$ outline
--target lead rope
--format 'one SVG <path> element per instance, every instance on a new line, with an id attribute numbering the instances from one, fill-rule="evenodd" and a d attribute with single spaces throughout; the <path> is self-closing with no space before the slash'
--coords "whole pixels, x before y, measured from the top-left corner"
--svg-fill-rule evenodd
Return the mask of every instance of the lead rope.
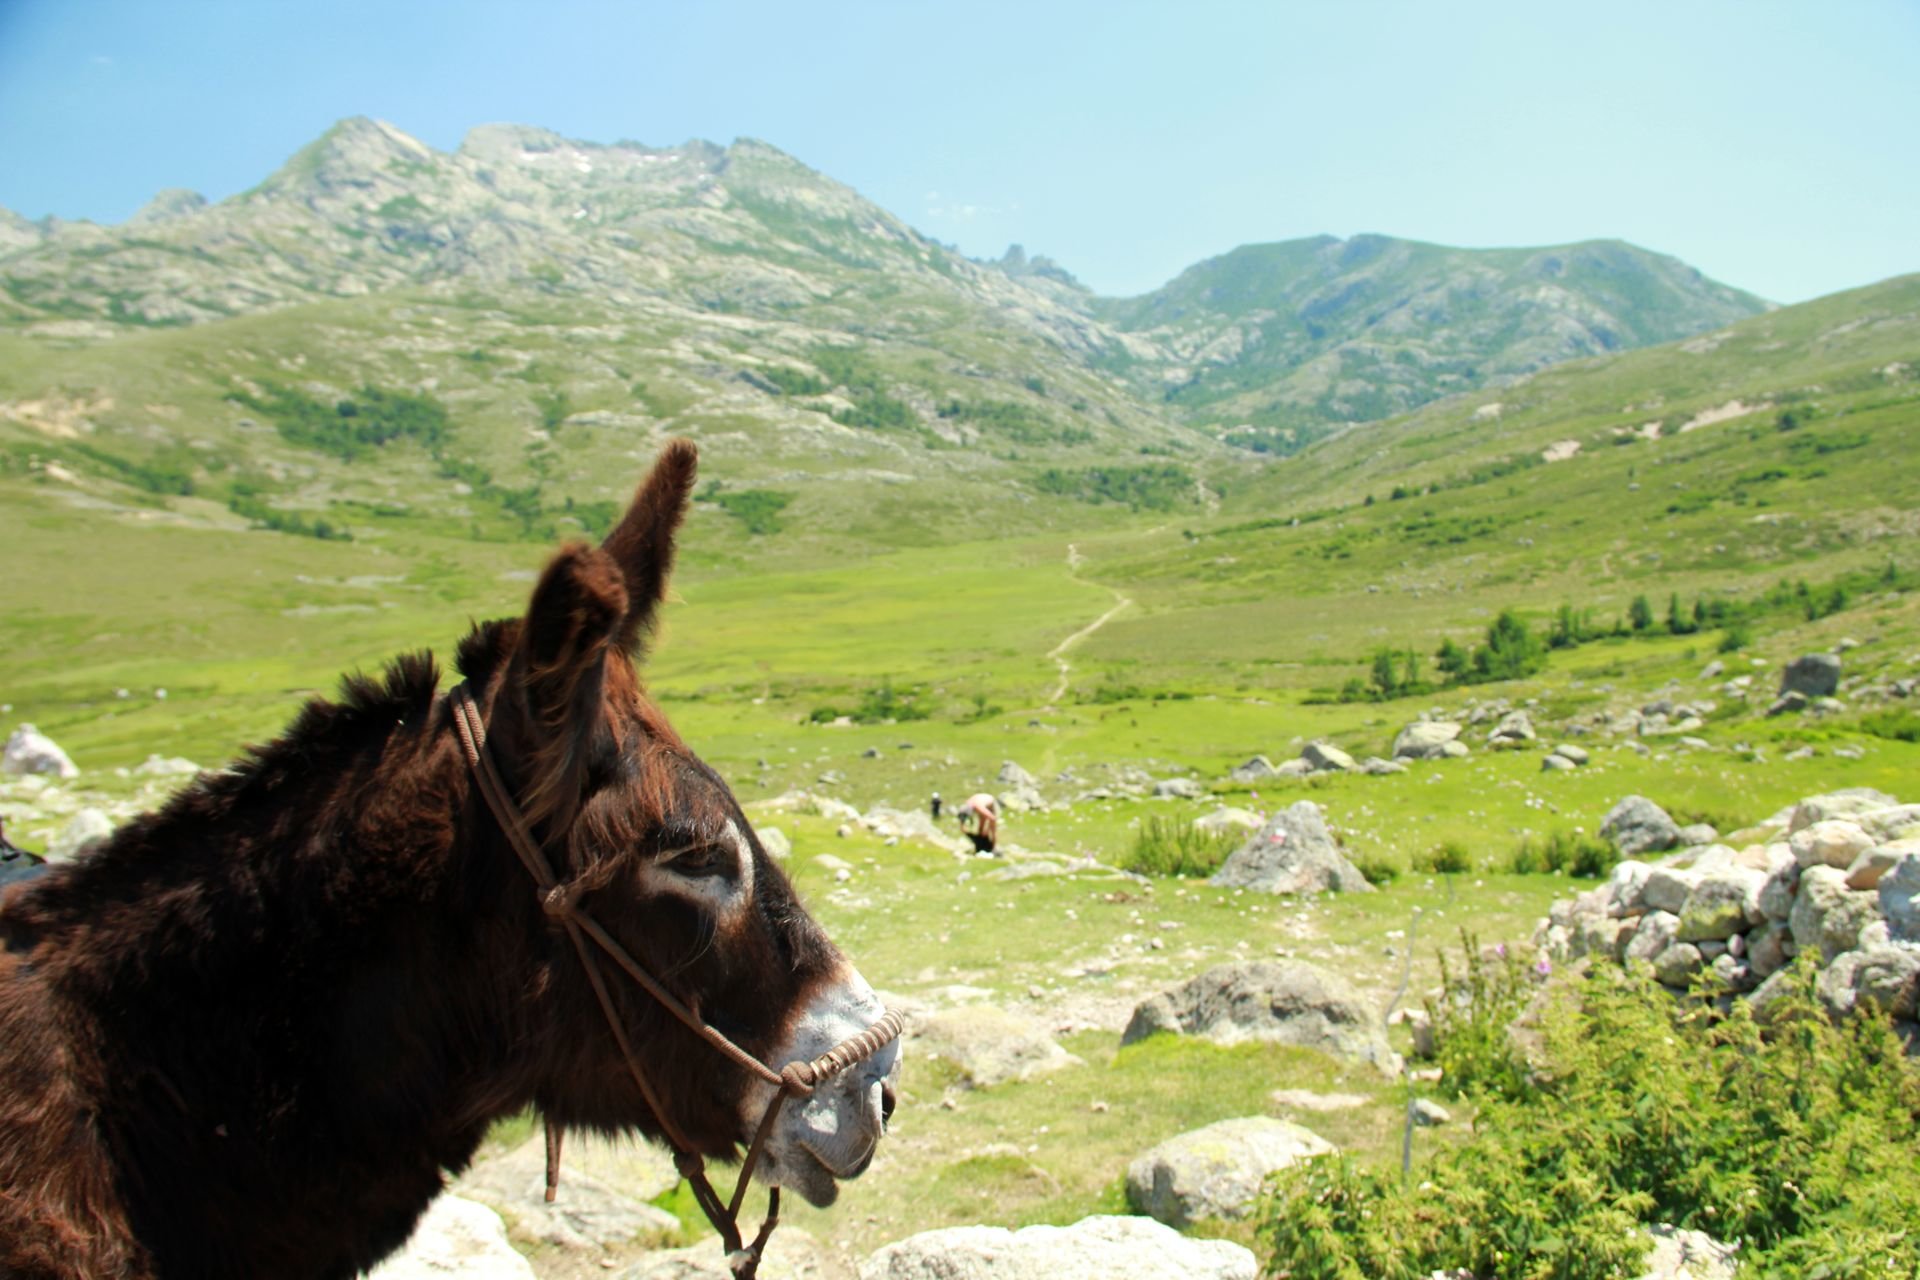
<path id="1" fill-rule="evenodd" d="M 750 1245 L 743 1245 L 738 1220 L 747 1187 L 780 1112 L 789 1097 L 809 1097 L 817 1087 L 878 1052 L 902 1033 L 904 1019 L 889 1009 L 873 1025 L 811 1061 L 794 1061 L 777 1073 L 699 1019 L 639 965 L 624 948 L 575 903 L 573 893 L 558 881 L 544 852 L 533 837 L 486 747 L 486 724 L 474 696 L 463 681 L 449 693 L 455 728 L 480 791 L 539 892 L 543 912 L 566 931 L 632 1078 L 666 1135 L 678 1170 L 687 1180 L 703 1212 L 720 1235 L 735 1280 L 754 1280 L 766 1244 L 779 1219 L 779 1187 L 769 1188 L 768 1212 Z M 776 1088 L 749 1147 L 730 1201 L 723 1203 L 706 1174 L 704 1162 L 661 1104 L 634 1053 L 594 955 L 587 945 L 589 939 L 680 1021 L 734 1063 Z M 546 1120 L 546 1202 L 557 1198 L 563 1130 L 550 1119 Z"/>

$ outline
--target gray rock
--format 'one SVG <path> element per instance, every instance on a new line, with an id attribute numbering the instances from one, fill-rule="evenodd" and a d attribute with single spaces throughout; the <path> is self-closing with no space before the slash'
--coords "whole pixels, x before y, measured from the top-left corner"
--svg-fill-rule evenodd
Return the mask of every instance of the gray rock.
<path id="1" fill-rule="evenodd" d="M 1903 858 L 1882 877 L 1877 887 L 1878 901 L 1894 942 L 1920 942 L 1920 855 L 1910 855 Z"/>
<path id="2" fill-rule="evenodd" d="M 1710 824 L 1696 823 L 1679 828 L 1677 843 L 1682 847 L 1694 847 L 1712 844 L 1719 839 L 1719 831 Z"/>
<path id="3" fill-rule="evenodd" d="M 1452 1117 L 1450 1112 L 1439 1104 L 1429 1099 L 1421 1098 L 1413 1103 L 1413 1111 L 1416 1124 L 1426 1127 L 1437 1127 L 1451 1123 Z"/>
<path id="4" fill-rule="evenodd" d="M 1770 717 L 1800 712 L 1805 710 L 1808 704 L 1806 696 L 1796 691 L 1790 691 L 1781 695 L 1769 705 L 1765 714 Z M 1811 748 L 1806 748 L 1807 755 L 1812 755 Z"/>
<path id="5" fill-rule="evenodd" d="M 1818 865 L 1842 869 L 1848 868 L 1858 856 L 1874 846 L 1875 842 L 1860 825 L 1848 819 L 1828 819 L 1813 823 L 1794 832 L 1788 840 L 1797 864 L 1803 868 Z"/>
<path id="6" fill-rule="evenodd" d="M 1171 798 L 1197 800 L 1206 798 L 1207 793 L 1204 787 L 1197 781 L 1191 778 L 1170 778 L 1153 782 L 1151 795 L 1156 798 Z"/>
<path id="7" fill-rule="evenodd" d="M 1161 1030 L 1203 1036 L 1222 1044 L 1264 1040 L 1315 1048 L 1343 1057 L 1365 1061 L 1390 1074 L 1397 1069 L 1398 1059 L 1387 1043 L 1383 1022 L 1372 1002 L 1344 978 L 1302 961 L 1267 961 L 1220 965 L 1172 990 L 1159 993 L 1137 1005 L 1121 1039 L 1127 1045 Z"/>
<path id="8" fill-rule="evenodd" d="M 191 776 L 200 772 L 200 767 L 190 760 L 180 757 L 163 757 L 157 754 L 151 754 L 144 762 L 133 769 L 134 774 L 140 776 Z"/>
<path id="9" fill-rule="evenodd" d="M 991 1005 L 981 1004 L 939 1011 L 915 1020 L 908 1034 L 916 1054 L 948 1063 L 957 1071 L 957 1083 L 966 1088 L 990 1088 L 1079 1064 L 1081 1060 L 1063 1050 L 1037 1022 Z"/>
<path id="10" fill-rule="evenodd" d="M 1759 903 L 1762 912 L 1769 920 L 1782 921 L 1789 919 L 1798 889 L 1800 870 L 1797 862 L 1788 861 L 1774 867 L 1762 888 Z"/>
<path id="11" fill-rule="evenodd" d="M 30 723 L 22 723 L 13 731 L 0 751 L 0 773 L 19 775 L 49 775 L 64 779 L 79 777 L 80 771 L 64 750 Z"/>
<path id="12" fill-rule="evenodd" d="M 1270 1094 L 1271 1101 L 1279 1106 L 1321 1113 L 1352 1109 L 1370 1104 L 1371 1099 L 1362 1095 L 1335 1093 L 1321 1093 L 1303 1089 L 1281 1089 Z"/>
<path id="13" fill-rule="evenodd" d="M 1257 755 L 1230 771 L 1228 776 L 1230 780 L 1238 782 L 1257 782 L 1276 776 L 1276 771 L 1270 760 L 1263 755 Z"/>
<path id="14" fill-rule="evenodd" d="M 543 1137 L 534 1137 L 503 1157 L 478 1163 L 452 1185 L 457 1194 L 501 1212 L 515 1236 L 568 1250 L 593 1251 L 647 1237 L 665 1241 L 680 1229 L 677 1218 L 647 1201 L 673 1188 L 679 1177 L 665 1151 L 633 1141 L 617 1142 L 596 1135 L 569 1134 L 558 1197 L 551 1205 L 545 1201 L 545 1146 Z"/>
<path id="15" fill-rule="evenodd" d="M 1542 771 L 1548 772 L 1555 771 L 1574 771 L 1578 766 L 1576 762 L 1558 754 L 1550 754 L 1542 757 Z"/>
<path id="16" fill-rule="evenodd" d="M 997 782 L 1004 785 L 1032 787 L 1037 786 L 1036 779 L 1017 763 L 1012 761 L 1004 761 L 996 778 Z"/>
<path id="17" fill-rule="evenodd" d="M 1893 797 L 1871 788 L 1860 787 L 1843 789 L 1802 799 L 1790 812 L 1787 826 L 1789 835 L 1821 821 L 1839 818 L 1856 818 L 1898 806 L 1899 802 Z"/>
<path id="18" fill-rule="evenodd" d="M 1855 815 L 1855 820 L 1877 840 L 1888 842 L 1920 836 L 1920 804 L 1904 804 L 1868 811 Z"/>
<path id="19" fill-rule="evenodd" d="M 1587 764 L 1590 759 L 1590 754 L 1587 749 L 1578 745 L 1569 743 L 1562 743 L 1554 745 L 1549 756 L 1564 759 L 1577 766 Z"/>
<path id="20" fill-rule="evenodd" d="M 1645 853 L 1662 851 L 1674 847 L 1679 837 L 1678 827 L 1667 813 L 1651 801 L 1639 796 L 1628 796 L 1613 807 L 1606 816 L 1601 827 L 1601 835 L 1610 840 L 1624 857 L 1637 857 Z"/>
<path id="21" fill-rule="evenodd" d="M 1651 868 L 1644 883 L 1641 896 L 1647 907 L 1677 914 L 1681 912 L 1703 875 L 1687 869 L 1663 865 Z"/>
<path id="22" fill-rule="evenodd" d="M 1818 992 L 1823 1003 L 1836 1015 L 1844 1016 L 1858 1007 L 1889 1015 L 1898 1020 L 1912 1020 L 1920 1010 L 1920 944 L 1893 944 L 1846 952 L 1838 957 L 1819 977 Z"/>
<path id="23" fill-rule="evenodd" d="M 1674 943 L 1679 921 L 1675 914 L 1662 910 L 1653 910 L 1643 916 L 1623 952 L 1623 960 L 1642 962 L 1651 965 Z"/>
<path id="24" fill-rule="evenodd" d="M 1537 735 L 1529 716 L 1524 710 L 1515 710 L 1506 714 L 1487 735 L 1488 744 L 1496 747 L 1509 746 L 1518 746 L 1534 741 Z"/>
<path id="25" fill-rule="evenodd" d="M 1300 801 L 1273 814 L 1264 826 L 1231 854 L 1209 883 L 1226 887 L 1243 887 L 1272 893 L 1369 892 L 1373 888 L 1339 850 L 1325 824 L 1319 807 L 1309 801 Z"/>
<path id="26" fill-rule="evenodd" d="M 1360 764 L 1360 771 L 1370 776 L 1382 776 L 1392 774 L 1402 774 L 1408 772 L 1408 767 L 1402 763 L 1377 757 L 1369 757 Z"/>
<path id="27" fill-rule="evenodd" d="M 1758 871 L 1740 867 L 1732 867 L 1706 875 L 1696 884 L 1679 913 L 1680 921 L 1676 936 L 1680 942 L 1722 941 L 1745 931 L 1765 918 L 1760 908 L 1759 897 L 1768 877 Z"/>
<path id="28" fill-rule="evenodd" d="M 1461 724 L 1445 721 L 1419 721 L 1405 727 L 1396 737 L 1392 753 L 1395 759 L 1437 759 L 1447 756 L 1446 745 L 1457 740 L 1462 730 Z"/>
<path id="29" fill-rule="evenodd" d="M 1803 869 L 1789 922 L 1797 951 L 1819 955 L 1823 963 L 1831 963 L 1836 957 L 1857 947 L 1861 929 L 1881 917 L 1877 893 L 1847 890 L 1845 873 L 1835 868 L 1817 865 Z"/>
<path id="30" fill-rule="evenodd" d="M 1244 1217 L 1259 1199 L 1266 1176 L 1306 1159 L 1335 1152 L 1334 1146 L 1300 1125 L 1267 1117 L 1227 1119 L 1167 1140 L 1130 1163 L 1126 1178 L 1128 1202 L 1133 1209 L 1181 1230 L 1203 1219 Z"/>
<path id="31" fill-rule="evenodd" d="M 1642 1263 L 1646 1270 L 1637 1280 L 1736 1280 L 1738 1245 L 1720 1242 L 1701 1232 L 1662 1225 L 1643 1229 L 1653 1242 Z"/>
<path id="32" fill-rule="evenodd" d="M 69 861 L 84 855 L 110 838 L 114 829 L 114 823 L 102 809 L 88 806 L 78 811 L 48 843 L 46 856 L 49 862 Z"/>
<path id="33" fill-rule="evenodd" d="M 1208 832 L 1241 831 L 1256 831 L 1262 824 L 1262 818 L 1250 810 L 1224 806 L 1195 820 L 1193 824 L 1197 830 Z"/>
<path id="34" fill-rule="evenodd" d="M 402 1250 L 368 1273 L 368 1280 L 535 1280 L 535 1273 L 529 1262 L 512 1247 L 500 1215 L 486 1206 L 453 1194 L 443 1194 L 431 1204 Z"/>
<path id="35" fill-rule="evenodd" d="M 1286 761 L 1275 767 L 1273 772 L 1275 777 L 1302 777 L 1309 776 L 1313 771 L 1312 765 L 1304 759 L 1297 757 Z"/>
<path id="36" fill-rule="evenodd" d="M 769 856 L 779 860 L 790 859 L 792 852 L 791 841 L 779 827 L 761 827 L 754 830 L 763 848 Z"/>
<path id="37" fill-rule="evenodd" d="M 1777 921 L 1772 921 L 1748 935 L 1745 958 L 1757 978 L 1766 979 L 1783 968 L 1788 959 L 1784 943 L 1790 935 L 1786 925 Z"/>
<path id="38" fill-rule="evenodd" d="M 1252 1252 L 1230 1241 L 1190 1239 L 1148 1217 L 1089 1217 L 1069 1227 L 1029 1226 L 1014 1232 L 1002 1227 L 966 1226 L 927 1231 L 881 1248 L 860 1265 L 859 1280 L 1255 1280 L 1259 1267 Z"/>
<path id="39" fill-rule="evenodd" d="M 1306 760 L 1316 772 L 1355 772 L 1358 767 L 1352 756 L 1346 752 L 1329 744 L 1315 742 L 1307 744 L 1302 750 L 1301 758 Z"/>
<path id="40" fill-rule="evenodd" d="M 1609 914 L 1618 917 L 1634 917 L 1642 914 L 1650 908 L 1644 897 L 1645 886 L 1654 868 L 1636 860 L 1625 860 L 1616 864 L 1609 878 L 1606 894 Z"/>
<path id="41" fill-rule="evenodd" d="M 1797 693 L 1809 699 L 1831 696 L 1838 690 L 1841 671 L 1841 661 L 1832 654 L 1817 653 L 1802 656 L 1792 661 L 1783 669 L 1779 690 L 1780 694 Z"/>
<path id="42" fill-rule="evenodd" d="M 1467 757 L 1472 753 L 1469 746 L 1464 740 L 1457 738 L 1444 744 L 1441 748 L 1440 755 L 1444 758 L 1454 759 Z"/>
<path id="43" fill-rule="evenodd" d="M 1655 958 L 1653 965 L 1655 976 L 1662 984 L 1673 987 L 1683 987 L 1706 966 L 1699 948 L 1689 943 L 1676 942 Z"/>
<path id="44" fill-rule="evenodd" d="M 1863 852 L 1847 867 L 1847 886 L 1856 890 L 1876 889 L 1881 881 L 1905 857 L 1920 856 L 1920 838 L 1909 838 L 1878 845 Z"/>

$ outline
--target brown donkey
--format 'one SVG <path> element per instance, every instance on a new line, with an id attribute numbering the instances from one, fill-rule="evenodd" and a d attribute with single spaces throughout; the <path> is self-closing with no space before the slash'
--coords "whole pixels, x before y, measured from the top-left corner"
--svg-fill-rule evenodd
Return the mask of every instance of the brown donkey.
<path id="1" fill-rule="evenodd" d="M 402 1244 L 446 1177 L 469 1162 L 490 1122 L 531 1105 L 564 1127 L 673 1136 L 703 1156 L 727 1158 L 751 1138 L 776 1091 L 615 971 L 603 1004 L 569 935 L 551 916 L 477 786 L 429 655 L 398 659 L 380 680 L 350 676 L 339 702 L 311 701 L 285 735 L 124 828 L 100 851 L 6 889 L 0 920 L 0 1278 L 78 1280 L 350 1278 Z M 525 617 L 478 625 L 458 647 L 458 666 L 488 731 L 488 748 L 564 892 L 698 1019 L 765 1064 L 812 1058 L 875 1022 L 882 1010 L 870 988 L 810 918 L 719 777 L 687 748 L 641 689 L 633 659 L 662 599 L 696 464 L 692 445 L 672 442 L 605 543 L 560 550 L 536 585 Z M 867 1166 L 893 1104 L 894 1044 L 778 1112 L 756 1174 L 823 1206 Z M 637 1071 L 668 1114 L 655 1115 Z"/>

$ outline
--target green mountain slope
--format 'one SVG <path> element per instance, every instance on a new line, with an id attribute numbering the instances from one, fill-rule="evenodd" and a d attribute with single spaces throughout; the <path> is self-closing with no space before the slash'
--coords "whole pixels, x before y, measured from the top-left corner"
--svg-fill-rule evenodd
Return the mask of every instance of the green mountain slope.
<path id="1" fill-rule="evenodd" d="M 1759 298 L 1711 281 L 1677 260 L 1613 240 L 1535 249 L 1468 250 L 1364 234 L 1344 241 L 1329 237 L 1247 246 L 1189 268 L 1165 287 L 1140 298 L 1095 302 L 1093 313 L 1166 353 L 1169 363 L 1132 367 L 1135 378 L 1159 383 L 1167 399 L 1203 421 L 1232 428 L 1244 441 L 1283 451 L 1340 423 L 1381 419 L 1450 393 L 1505 381 L 1571 358 L 1656 344 L 1712 329 L 1765 309 Z"/>

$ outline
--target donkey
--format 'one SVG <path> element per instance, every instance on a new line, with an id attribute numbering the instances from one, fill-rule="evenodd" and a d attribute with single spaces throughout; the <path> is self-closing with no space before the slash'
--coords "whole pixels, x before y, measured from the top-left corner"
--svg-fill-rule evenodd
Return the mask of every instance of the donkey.
<path id="1" fill-rule="evenodd" d="M 671 442 L 604 543 L 563 547 L 538 579 L 524 617 L 477 624 L 457 648 L 462 692 L 486 723 L 491 754 L 568 902 L 577 904 L 692 1014 L 685 1023 L 646 990 L 597 978 L 541 898 L 477 785 L 429 654 L 403 655 L 378 678 L 348 676 L 338 701 L 311 700 L 285 734 L 122 829 L 98 852 L 8 887 L 0 901 L 0 1277 L 9 1280 L 334 1280 L 355 1275 L 401 1245 L 448 1175 L 467 1165 L 491 1122 L 532 1105 L 560 1127 L 668 1137 L 697 1156 L 732 1158 L 766 1116 L 756 1176 L 823 1206 L 868 1166 L 891 1111 L 899 1047 L 891 1043 L 776 1115 L 776 1086 L 712 1047 L 713 1031 L 764 1064 L 809 1059 L 877 1021 L 879 1000 L 803 907 L 720 777 L 690 750 L 643 692 L 634 661 L 655 624 L 696 470 L 692 444 Z"/>

